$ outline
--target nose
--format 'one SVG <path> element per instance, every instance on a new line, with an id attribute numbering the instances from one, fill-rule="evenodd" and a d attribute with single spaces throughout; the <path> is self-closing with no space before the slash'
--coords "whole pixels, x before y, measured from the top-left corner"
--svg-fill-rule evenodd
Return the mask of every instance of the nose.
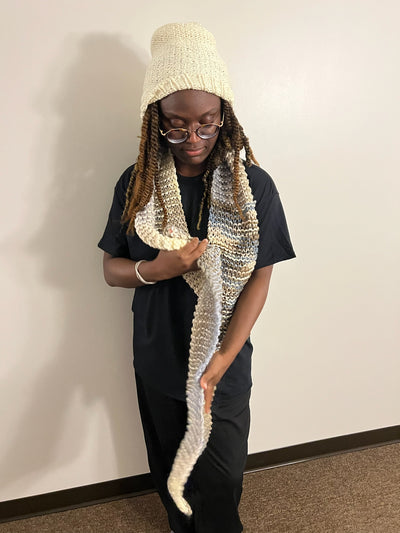
<path id="1" fill-rule="evenodd" d="M 200 139 L 196 133 L 195 130 L 189 130 L 189 135 L 186 141 L 187 142 L 191 144 L 197 143 Z"/>

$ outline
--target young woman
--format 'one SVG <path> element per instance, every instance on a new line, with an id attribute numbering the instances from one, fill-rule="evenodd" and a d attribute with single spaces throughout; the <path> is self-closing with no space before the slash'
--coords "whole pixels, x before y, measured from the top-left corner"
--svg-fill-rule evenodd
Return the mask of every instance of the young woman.
<path id="1" fill-rule="evenodd" d="M 104 251 L 104 275 L 108 285 L 136 289 L 133 302 L 134 320 L 134 361 L 138 399 L 151 472 L 174 533 L 238 533 L 243 530 L 238 511 L 247 452 L 252 347 L 248 336 L 266 300 L 273 263 L 295 257 L 277 190 L 270 176 L 258 167 L 248 141 L 232 109 L 233 96 L 225 66 L 217 52 L 214 37 L 198 23 L 169 24 L 158 29 L 152 38 L 152 60 L 146 72 L 141 109 L 143 122 L 139 154 L 136 163 L 126 170 L 117 183 L 107 226 L 99 245 Z M 244 148 L 245 162 L 239 157 Z"/>

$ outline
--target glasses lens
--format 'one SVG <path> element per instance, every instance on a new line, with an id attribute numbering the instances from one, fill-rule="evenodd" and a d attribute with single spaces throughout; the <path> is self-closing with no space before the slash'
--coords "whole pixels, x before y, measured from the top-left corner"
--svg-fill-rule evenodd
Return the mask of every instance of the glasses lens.
<path id="1" fill-rule="evenodd" d="M 187 136 L 187 131 L 185 130 L 178 129 L 174 129 L 170 131 L 169 131 L 167 135 L 167 139 L 172 143 L 178 143 L 183 142 L 186 140 Z"/>
<path id="2" fill-rule="evenodd" d="M 201 126 L 197 131 L 197 133 L 200 138 L 207 139 L 214 137 L 219 129 L 218 125 L 212 124 L 208 124 Z"/>

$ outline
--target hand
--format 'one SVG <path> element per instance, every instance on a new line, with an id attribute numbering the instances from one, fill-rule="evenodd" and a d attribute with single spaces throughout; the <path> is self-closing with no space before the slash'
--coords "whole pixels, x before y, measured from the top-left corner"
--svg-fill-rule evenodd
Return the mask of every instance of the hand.
<path id="1" fill-rule="evenodd" d="M 214 354 L 202 376 L 200 379 L 200 387 L 204 390 L 205 406 L 205 413 L 211 413 L 211 406 L 214 394 L 215 388 L 223 376 L 230 365 L 229 359 L 218 351 L 214 353 Z"/>
<path id="2" fill-rule="evenodd" d="M 204 252 L 208 244 L 207 238 L 201 241 L 196 237 L 195 237 L 184 246 L 178 250 L 169 251 L 161 250 L 154 261 L 154 266 L 160 274 L 160 279 L 168 279 L 179 276 L 187 272 L 200 269 L 198 268 L 197 261 Z"/>

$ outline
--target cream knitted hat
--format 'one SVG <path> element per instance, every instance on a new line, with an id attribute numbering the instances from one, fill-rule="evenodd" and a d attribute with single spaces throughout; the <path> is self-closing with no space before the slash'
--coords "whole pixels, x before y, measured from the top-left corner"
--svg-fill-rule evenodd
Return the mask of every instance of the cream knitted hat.
<path id="1" fill-rule="evenodd" d="M 215 38 L 210 32 L 198 23 L 191 22 L 189 23 L 171 23 L 158 28 L 153 35 L 151 43 L 152 58 L 145 75 L 140 113 L 142 119 L 148 105 L 161 99 L 179 90 L 192 89 L 205 91 L 216 95 L 233 104 L 233 93 L 230 85 L 227 68 L 217 51 Z"/>

